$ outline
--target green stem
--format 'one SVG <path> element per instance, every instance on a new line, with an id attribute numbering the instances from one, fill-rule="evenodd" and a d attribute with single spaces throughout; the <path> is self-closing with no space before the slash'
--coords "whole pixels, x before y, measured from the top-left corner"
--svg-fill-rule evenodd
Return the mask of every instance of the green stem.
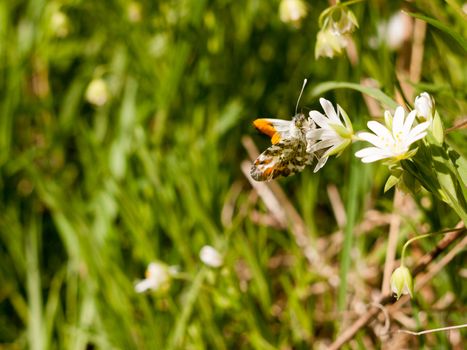
<path id="1" fill-rule="evenodd" d="M 408 240 L 404 245 L 401 252 L 401 260 L 400 265 L 403 266 L 404 266 L 404 262 L 403 261 L 405 256 L 405 252 L 408 246 L 408 245 L 417 240 L 421 239 L 438 234 L 446 234 L 457 230 L 459 229 L 448 229 L 446 230 L 438 231 L 425 234 L 414 237 Z"/>
<path id="2" fill-rule="evenodd" d="M 425 238 L 434 234 L 437 234 L 435 233 L 427 233 L 429 234 L 425 234 L 418 236 L 412 238 L 405 243 L 402 249 L 401 256 L 401 260 L 400 265 L 401 267 L 404 266 L 404 260 L 406 248 L 408 247 L 408 245 L 415 241 L 419 239 Z"/>
<path id="3" fill-rule="evenodd" d="M 31 211 L 31 216 L 25 244 L 27 274 L 26 275 L 26 287 L 28 299 L 29 313 L 28 335 L 29 337 L 29 349 L 38 350 L 44 349 L 44 336 L 42 303 L 41 282 L 39 267 L 39 250 L 40 230 L 38 226 L 36 214 Z"/>
<path id="4" fill-rule="evenodd" d="M 346 305 L 347 285 L 347 277 L 351 262 L 351 250 L 353 238 L 353 232 L 358 205 L 357 204 L 358 198 L 357 194 L 358 190 L 358 181 L 360 177 L 360 168 L 354 157 L 351 164 L 349 190 L 347 201 L 347 220 L 344 233 L 344 237 L 343 248 L 341 257 L 340 276 L 340 283 L 338 297 L 338 306 L 339 310 L 345 310 Z"/>
<path id="5" fill-rule="evenodd" d="M 168 345 L 168 349 L 173 349 L 180 348 L 184 339 L 189 320 L 200 292 L 207 272 L 207 268 L 202 268 L 198 273 L 194 279 L 192 284 L 187 292 L 182 311 L 176 322 L 174 327 L 174 331 Z"/>

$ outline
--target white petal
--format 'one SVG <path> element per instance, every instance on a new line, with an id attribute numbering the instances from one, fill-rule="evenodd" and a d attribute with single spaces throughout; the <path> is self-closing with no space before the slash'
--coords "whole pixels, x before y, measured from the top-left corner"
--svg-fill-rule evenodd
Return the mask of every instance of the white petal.
<path id="1" fill-rule="evenodd" d="M 414 111 L 410 112 L 407 117 L 404 124 L 403 129 L 403 131 L 404 135 L 408 135 L 411 129 L 417 113 L 414 109 Z"/>
<path id="2" fill-rule="evenodd" d="M 372 147 L 368 147 L 370 148 L 365 148 L 355 153 L 355 155 L 359 158 L 363 158 L 362 161 L 366 162 L 370 162 L 381 159 L 386 158 L 392 157 L 394 155 L 390 152 L 378 148 Z"/>
<path id="3" fill-rule="evenodd" d="M 418 134 L 423 132 L 424 131 L 429 127 L 430 123 L 428 120 L 427 122 L 426 122 L 419 124 L 412 129 L 408 135 L 409 138 L 411 138 Z"/>
<path id="4" fill-rule="evenodd" d="M 404 107 L 398 106 L 395 111 L 394 116 L 392 128 L 392 132 L 393 134 L 397 134 L 398 132 L 402 131 L 404 123 L 405 113 L 405 112 L 403 108 Z"/>
<path id="5" fill-rule="evenodd" d="M 380 148 L 372 147 L 368 147 L 360 150 L 355 153 L 355 156 L 360 158 L 365 157 L 367 157 L 374 154 L 378 154 L 382 153 Z"/>
<path id="6" fill-rule="evenodd" d="M 144 279 L 136 284 L 134 288 L 137 293 L 141 293 L 146 291 L 150 289 L 156 289 L 156 286 L 154 285 L 154 281 L 150 279 Z"/>
<path id="7" fill-rule="evenodd" d="M 321 139 L 323 134 L 324 134 L 325 130 L 326 129 L 314 129 L 307 131 L 306 136 L 307 139 L 310 139 L 315 141 Z"/>
<path id="8" fill-rule="evenodd" d="M 330 128 L 328 129 L 322 129 L 323 131 L 321 138 L 322 139 L 336 138 L 336 137 L 340 138 L 340 137 L 332 127 L 333 124 L 329 124 Z"/>
<path id="9" fill-rule="evenodd" d="M 362 162 L 365 163 L 369 163 L 377 161 L 382 159 L 389 158 L 389 156 L 384 154 L 374 154 L 374 155 L 363 158 L 362 157 Z"/>
<path id="10" fill-rule="evenodd" d="M 331 140 L 323 140 L 314 144 L 310 147 L 309 148 L 308 152 L 310 153 L 315 152 L 322 149 L 327 148 L 333 145 L 335 141 Z"/>
<path id="11" fill-rule="evenodd" d="M 366 132 L 362 132 L 357 135 L 360 139 L 361 139 L 370 143 L 380 148 L 386 148 L 387 146 L 387 142 L 381 138 L 373 134 Z"/>
<path id="12" fill-rule="evenodd" d="M 385 126 L 378 122 L 374 121 L 369 121 L 367 124 L 368 128 L 376 134 L 376 135 L 385 139 L 391 139 L 393 138 L 391 133 Z"/>
<path id="13" fill-rule="evenodd" d="M 331 120 L 334 122 L 340 122 L 339 118 L 331 102 L 323 98 L 320 98 L 320 103 L 325 113 L 329 118 Z"/>
<path id="14" fill-rule="evenodd" d="M 326 163 L 328 159 L 328 157 L 321 157 L 318 161 L 318 162 L 314 169 L 314 173 L 315 173 L 321 169 Z"/>
<path id="15" fill-rule="evenodd" d="M 425 132 L 423 132 L 409 139 L 409 142 L 407 146 L 408 146 L 421 139 L 425 137 L 427 133 Z"/>
<path id="16" fill-rule="evenodd" d="M 309 115 L 313 120 L 316 124 L 322 128 L 328 128 L 329 119 L 324 116 L 324 115 L 317 111 L 311 111 L 310 110 Z"/>

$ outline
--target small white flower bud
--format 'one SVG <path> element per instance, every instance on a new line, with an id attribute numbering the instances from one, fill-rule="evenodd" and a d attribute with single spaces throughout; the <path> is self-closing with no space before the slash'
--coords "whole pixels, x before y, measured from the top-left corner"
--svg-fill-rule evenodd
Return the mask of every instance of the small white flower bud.
<path id="1" fill-rule="evenodd" d="M 69 33 L 70 27 L 69 20 L 67 16 L 64 12 L 58 10 L 53 13 L 50 20 L 50 26 L 53 33 L 56 37 L 62 38 L 66 37 Z"/>
<path id="2" fill-rule="evenodd" d="M 208 266 L 212 267 L 217 268 L 223 265 L 223 256 L 214 248 L 211 246 L 207 245 L 202 247 L 200 251 L 199 256 L 201 261 Z"/>
<path id="3" fill-rule="evenodd" d="M 417 112 L 417 116 L 424 118 L 426 120 L 431 120 L 433 116 L 433 99 L 428 93 L 424 92 L 417 96 L 414 103 L 415 107 L 415 109 Z"/>
<path id="4" fill-rule="evenodd" d="M 307 15 L 307 10 L 306 5 L 303 0 L 282 0 L 279 7 L 279 15 L 282 22 L 287 23 L 291 23 L 298 26 L 303 18 Z"/>
<path id="5" fill-rule="evenodd" d="M 399 299 L 402 294 L 409 294 L 413 298 L 413 280 L 410 272 L 408 268 L 402 265 L 396 269 L 393 273 L 390 281 L 391 285 L 391 289 L 394 294 L 396 294 L 396 298 Z"/>
<path id="6" fill-rule="evenodd" d="M 87 101 L 92 104 L 98 106 L 102 106 L 107 102 L 109 97 L 109 93 L 107 85 L 104 80 L 100 79 L 93 79 L 88 86 L 86 90 L 85 96 Z"/>

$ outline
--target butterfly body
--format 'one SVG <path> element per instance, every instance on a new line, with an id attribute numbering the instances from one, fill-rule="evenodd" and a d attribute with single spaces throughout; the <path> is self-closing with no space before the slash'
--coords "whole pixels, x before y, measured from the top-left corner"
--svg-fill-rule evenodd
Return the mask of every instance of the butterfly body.
<path id="1" fill-rule="evenodd" d="M 254 121 L 254 125 L 258 130 L 271 137 L 272 145 L 259 155 L 255 161 L 250 171 L 250 175 L 257 181 L 269 181 L 279 176 L 288 176 L 294 174 L 303 170 L 307 165 L 311 164 L 314 158 L 313 154 L 307 152 L 307 142 L 306 133 L 315 126 L 312 120 L 299 113 L 290 121 L 278 119 L 258 119 Z"/>

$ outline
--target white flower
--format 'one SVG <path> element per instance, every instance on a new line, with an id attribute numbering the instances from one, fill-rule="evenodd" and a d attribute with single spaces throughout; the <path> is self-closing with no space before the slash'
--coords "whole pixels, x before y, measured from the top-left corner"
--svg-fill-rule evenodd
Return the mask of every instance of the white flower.
<path id="1" fill-rule="evenodd" d="M 173 268 L 169 267 L 165 264 L 160 262 L 151 262 L 148 266 L 146 273 L 146 278 L 135 285 L 135 290 L 138 294 L 149 290 L 157 291 L 161 290 L 166 289 L 170 286 L 171 277 L 174 272 Z"/>
<path id="2" fill-rule="evenodd" d="M 359 150 L 355 155 L 360 158 L 362 158 L 362 162 L 367 163 L 383 159 L 392 158 L 397 161 L 408 158 L 416 153 L 413 151 L 409 152 L 410 146 L 415 142 L 423 138 L 427 134 L 426 130 L 430 123 L 426 122 L 419 124 L 412 128 L 417 112 L 413 111 L 408 114 L 406 119 L 403 107 L 399 106 L 396 110 L 393 118 L 388 110 L 385 112 L 386 126 L 376 121 L 369 121 L 367 124 L 368 128 L 375 133 L 362 132 L 358 134 L 359 139 L 366 141 L 374 145 L 376 147 L 370 147 Z"/>
<path id="3" fill-rule="evenodd" d="M 324 28 L 319 31 L 317 35 L 317 39 L 315 49 L 315 58 L 323 57 L 327 57 L 331 58 L 337 55 L 342 54 L 343 50 L 347 45 L 347 38 L 344 36 L 334 32 L 333 29 L 329 28 L 325 29 Z"/>
<path id="4" fill-rule="evenodd" d="M 102 79 L 95 79 L 91 81 L 86 90 L 85 96 L 87 101 L 94 105 L 98 106 L 102 106 L 108 101 L 109 97 L 109 93 L 108 88 L 106 82 Z"/>
<path id="5" fill-rule="evenodd" d="M 423 118 L 428 121 L 428 120 L 432 120 L 433 116 L 433 100 L 431 96 L 426 92 L 424 92 L 415 98 L 415 100 L 414 105 L 417 112 L 417 116 Z"/>
<path id="6" fill-rule="evenodd" d="M 201 261 L 208 266 L 216 268 L 222 266 L 223 262 L 223 256 L 214 248 L 211 246 L 207 245 L 202 247 L 200 251 L 199 256 Z"/>
<path id="7" fill-rule="evenodd" d="M 306 5 L 303 0 L 282 0 L 279 7 L 279 15 L 282 22 L 287 23 L 291 23 L 299 26 L 301 20 L 307 15 L 307 10 Z"/>
<path id="8" fill-rule="evenodd" d="M 307 152 L 314 153 L 321 150 L 326 149 L 320 157 L 317 165 L 314 170 L 315 173 L 324 166 L 329 156 L 339 154 L 351 143 L 353 136 L 353 130 L 352 125 L 345 111 L 337 104 L 337 113 L 331 103 L 331 102 L 323 98 L 320 98 L 320 103 L 326 115 L 326 116 L 317 111 L 310 111 L 309 115 L 319 128 L 311 129 L 306 133 L 307 141 Z M 341 121 L 341 116 L 344 122 Z"/>

